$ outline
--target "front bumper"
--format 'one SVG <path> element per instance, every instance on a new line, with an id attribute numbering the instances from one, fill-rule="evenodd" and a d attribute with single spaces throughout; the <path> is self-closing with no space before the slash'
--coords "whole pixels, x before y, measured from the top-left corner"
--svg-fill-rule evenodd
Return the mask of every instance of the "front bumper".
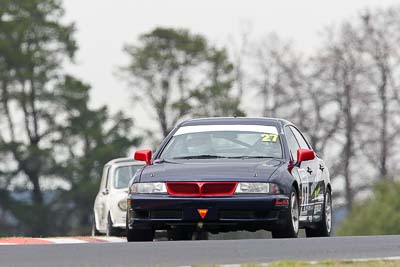
<path id="1" fill-rule="evenodd" d="M 235 195 L 227 197 L 178 197 L 165 195 L 132 194 L 128 196 L 128 226 L 130 229 L 151 228 L 157 230 L 168 229 L 181 226 L 198 227 L 211 232 L 224 232 L 240 230 L 255 231 L 263 229 L 266 230 L 271 230 L 283 227 L 286 224 L 289 213 L 289 209 L 288 205 L 275 205 L 275 199 L 288 200 L 287 195 L 265 195 L 261 196 L 247 195 Z M 204 219 L 199 214 L 198 209 L 207 209 L 208 211 Z"/>

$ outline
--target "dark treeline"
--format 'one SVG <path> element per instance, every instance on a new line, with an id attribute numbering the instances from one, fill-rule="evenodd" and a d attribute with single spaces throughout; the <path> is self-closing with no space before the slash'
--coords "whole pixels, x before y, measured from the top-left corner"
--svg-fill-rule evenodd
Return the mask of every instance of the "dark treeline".
<path id="1" fill-rule="evenodd" d="M 319 47 L 311 53 L 302 53 L 291 43 L 281 39 L 274 33 L 261 40 L 251 38 L 251 34 L 245 32 L 237 45 L 231 42 L 222 47 L 215 45 L 204 36 L 183 29 L 157 28 L 140 36 L 136 42 L 126 45 L 123 50 L 130 63 L 120 68 L 120 74 L 128 83 L 127 95 L 133 96 L 133 103 L 146 109 L 160 133 L 152 136 L 146 134 L 146 143 L 156 143 L 180 121 L 187 118 L 209 116 L 240 116 L 251 115 L 286 118 L 299 126 L 307 135 L 315 150 L 326 159 L 335 186 L 335 204 L 351 209 L 355 201 L 369 193 L 374 180 L 394 180 L 398 169 L 400 112 L 400 6 L 381 10 L 365 10 L 339 25 L 334 25 L 323 30 Z M 103 165 L 112 158 L 125 156 L 130 148 L 140 145 L 142 138 L 135 129 L 132 114 L 110 114 L 105 106 L 94 109 L 88 105 L 90 86 L 67 73 L 62 67 L 64 62 L 73 61 L 78 45 L 74 37 L 75 25 L 61 22 L 64 11 L 60 0 L 31 0 L 23 1 L 1 0 L 0 8 L 0 235 L 19 234 L 38 236 L 77 234 L 85 234 L 89 232 L 92 207 Z"/>
<path id="2" fill-rule="evenodd" d="M 60 20 L 64 12 L 60 2 L 55 0 L 37 0 L 21 1 L 5 0 L 0 2 L 0 205 L 0 234 L 23 234 L 28 236 L 74 234 L 85 233 L 91 221 L 91 211 L 102 167 L 111 158 L 125 155 L 130 146 L 138 144 L 139 139 L 131 134 L 132 120 L 121 113 L 111 116 L 105 106 L 94 110 L 88 106 L 90 87 L 65 72 L 62 67 L 62 61 L 72 60 L 77 47 L 74 37 L 74 25 L 62 24 Z M 56 187 L 56 190 L 44 190 L 50 187 Z"/>

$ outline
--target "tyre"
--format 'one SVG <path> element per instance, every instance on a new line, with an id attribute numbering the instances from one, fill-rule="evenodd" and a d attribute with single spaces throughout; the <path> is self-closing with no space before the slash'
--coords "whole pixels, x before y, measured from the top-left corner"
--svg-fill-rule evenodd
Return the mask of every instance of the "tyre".
<path id="1" fill-rule="evenodd" d="M 95 216 L 93 213 L 92 219 L 92 223 L 91 236 L 95 237 L 96 236 L 100 236 L 101 234 L 97 229 L 96 225 Z"/>
<path id="2" fill-rule="evenodd" d="M 290 193 L 289 206 L 289 215 L 287 219 L 287 221 L 284 228 L 277 230 L 272 231 L 272 237 L 275 238 L 297 238 L 299 230 L 299 204 L 298 197 L 296 189 L 293 186 Z"/>
<path id="3" fill-rule="evenodd" d="M 307 237 L 328 237 L 331 235 L 332 227 L 332 202 L 331 191 L 327 188 L 324 199 L 322 218 L 321 221 L 317 223 L 314 227 L 310 228 L 306 228 L 305 231 Z"/>
<path id="4" fill-rule="evenodd" d="M 182 228 L 175 228 L 168 230 L 168 239 L 171 240 L 179 241 L 186 240 L 192 240 L 194 231 L 192 229 Z"/>
<path id="5" fill-rule="evenodd" d="M 109 213 L 107 221 L 106 236 L 117 236 L 121 235 L 121 230 L 117 228 L 113 227 L 113 223 L 111 217 L 111 216 Z"/>
<path id="6" fill-rule="evenodd" d="M 155 235 L 155 231 L 151 229 L 129 229 L 128 224 L 128 215 L 127 213 L 126 224 L 126 237 L 128 242 L 149 242 L 153 241 Z"/>
<path id="7" fill-rule="evenodd" d="M 154 237 L 154 230 L 150 229 L 127 229 L 126 232 L 127 241 L 130 242 L 149 242 L 153 241 Z"/>

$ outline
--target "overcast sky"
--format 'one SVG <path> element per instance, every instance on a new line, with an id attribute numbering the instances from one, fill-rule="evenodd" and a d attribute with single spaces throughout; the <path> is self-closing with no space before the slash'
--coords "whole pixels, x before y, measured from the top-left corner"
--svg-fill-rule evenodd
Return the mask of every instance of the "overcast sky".
<path id="1" fill-rule="evenodd" d="M 124 44 L 134 42 L 139 34 L 146 32 L 157 26 L 169 26 L 186 28 L 196 33 L 202 33 L 215 43 L 222 44 L 226 42 L 230 36 L 238 36 L 243 23 L 251 25 L 252 31 L 252 36 L 260 38 L 270 32 L 276 32 L 282 37 L 292 39 L 299 48 L 310 51 L 318 45 L 318 32 L 324 27 L 355 15 L 367 7 L 372 8 L 400 4 L 400 0 L 274 0 L 204 0 L 200 1 L 188 0 L 89 0 L 64 0 L 64 5 L 66 9 L 66 21 L 75 21 L 77 28 L 76 38 L 80 47 L 76 59 L 76 65 L 68 67 L 69 71 L 92 85 L 92 102 L 94 106 L 108 104 L 113 112 L 122 109 L 130 113 L 131 117 L 135 111 L 129 101 L 127 85 L 116 77 L 115 72 L 118 67 L 128 62 L 122 50 Z M 136 117 L 138 127 L 144 127 L 145 120 Z"/>

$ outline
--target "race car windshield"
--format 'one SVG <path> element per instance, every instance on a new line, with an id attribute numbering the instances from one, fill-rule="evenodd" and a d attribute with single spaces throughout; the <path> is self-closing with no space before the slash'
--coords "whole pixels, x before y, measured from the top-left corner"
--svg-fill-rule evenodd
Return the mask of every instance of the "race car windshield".
<path id="1" fill-rule="evenodd" d="M 282 148 L 279 136 L 276 127 L 270 126 L 258 126 L 254 127 L 245 125 L 238 127 L 223 125 L 217 128 L 218 124 L 205 127 L 201 127 L 191 126 L 191 129 L 184 129 L 189 127 L 181 127 L 170 140 L 160 157 L 162 159 L 200 159 L 241 158 L 245 159 L 258 158 L 282 158 Z"/>
<path id="2" fill-rule="evenodd" d="M 136 172 L 141 166 L 131 165 L 133 166 L 127 166 L 119 167 L 115 170 L 114 181 L 114 188 L 118 189 L 122 189 L 127 188 L 130 181 Z"/>

